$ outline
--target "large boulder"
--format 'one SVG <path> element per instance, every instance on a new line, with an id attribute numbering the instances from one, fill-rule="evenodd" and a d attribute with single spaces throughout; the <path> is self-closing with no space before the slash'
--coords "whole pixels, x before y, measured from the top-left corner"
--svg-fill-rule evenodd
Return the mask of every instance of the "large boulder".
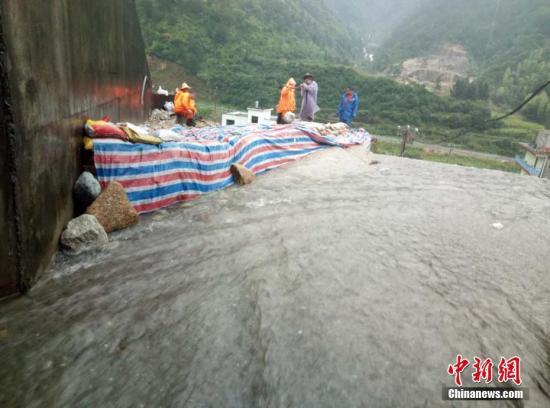
<path id="1" fill-rule="evenodd" d="M 95 178 L 90 172 L 85 171 L 80 175 L 75 184 L 74 189 L 74 195 L 76 202 L 85 208 L 89 206 L 99 196 L 101 192 L 101 188 L 99 182 Z"/>
<path id="2" fill-rule="evenodd" d="M 108 242 L 108 236 L 104 229 L 97 219 L 97 218 L 92 215 L 85 214 L 70 221 L 62 235 L 60 241 L 63 248 L 73 252 L 78 252 L 89 247 L 106 243 Z"/>
<path id="3" fill-rule="evenodd" d="M 138 223 L 139 217 L 136 211 L 131 204 L 122 185 L 117 182 L 110 182 L 97 199 L 87 208 L 86 213 L 95 216 L 103 227 L 106 232 L 110 232 L 127 228 Z"/>
<path id="4" fill-rule="evenodd" d="M 252 183 L 255 179 L 255 175 L 248 169 L 244 166 L 240 164 L 233 164 L 230 169 L 234 179 L 236 183 L 241 184 L 239 185 L 244 185 Z"/>

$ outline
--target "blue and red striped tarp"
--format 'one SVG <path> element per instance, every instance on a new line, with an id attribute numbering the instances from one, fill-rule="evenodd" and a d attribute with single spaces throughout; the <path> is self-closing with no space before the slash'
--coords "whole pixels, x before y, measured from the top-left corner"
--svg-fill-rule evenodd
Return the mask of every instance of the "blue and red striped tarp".
<path id="1" fill-rule="evenodd" d="M 325 136 L 314 130 L 297 125 L 267 126 L 260 125 L 243 127 L 216 127 L 199 129 L 185 132 L 179 142 L 166 142 L 158 146 L 131 143 L 113 139 L 94 139 L 94 159 L 98 178 L 103 187 L 111 181 L 117 181 L 123 185 L 130 201 L 139 213 L 151 212 L 181 201 L 194 199 L 200 195 L 227 187 L 234 183 L 230 170 L 231 164 L 240 163 L 256 174 L 261 173 L 298 159 L 316 151 L 333 146 L 347 147 L 359 144 L 370 145 L 370 136 L 363 130 L 352 130 L 338 136 L 329 135 Z"/>

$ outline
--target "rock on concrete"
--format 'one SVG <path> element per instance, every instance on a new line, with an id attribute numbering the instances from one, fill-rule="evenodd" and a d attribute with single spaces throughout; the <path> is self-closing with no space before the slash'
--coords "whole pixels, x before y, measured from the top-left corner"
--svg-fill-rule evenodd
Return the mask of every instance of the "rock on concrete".
<path id="1" fill-rule="evenodd" d="M 127 228 L 138 223 L 139 217 L 136 211 L 130 203 L 123 187 L 119 182 L 111 182 L 105 189 L 93 204 L 88 207 L 86 213 L 95 216 L 106 232 L 110 232 Z"/>
<path id="2" fill-rule="evenodd" d="M 95 216 L 86 214 L 81 216 L 70 221 L 66 229 L 61 236 L 61 245 L 66 249 L 75 252 L 79 252 L 83 249 L 95 245 L 106 243 L 108 242 L 108 236 L 104 229 Z"/>
<path id="3" fill-rule="evenodd" d="M 248 169 L 244 166 L 240 164 L 235 164 L 231 166 L 231 172 L 234 178 L 236 183 L 243 185 L 251 184 L 255 179 L 255 175 Z"/>
<path id="4" fill-rule="evenodd" d="M 74 188 L 74 192 L 75 200 L 80 204 L 85 207 L 86 207 L 93 203 L 96 198 L 101 194 L 101 187 L 99 183 L 95 178 L 90 172 L 85 171 L 80 175 L 75 184 Z"/>

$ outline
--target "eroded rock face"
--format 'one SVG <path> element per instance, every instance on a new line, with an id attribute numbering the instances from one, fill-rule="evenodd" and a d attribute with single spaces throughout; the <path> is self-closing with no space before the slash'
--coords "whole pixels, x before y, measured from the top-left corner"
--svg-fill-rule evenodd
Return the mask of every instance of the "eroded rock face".
<path id="1" fill-rule="evenodd" d="M 81 216 L 70 221 L 62 235 L 60 241 L 63 248 L 72 252 L 79 252 L 87 248 L 98 245 L 103 244 L 108 242 L 108 236 L 104 229 L 95 216 L 87 214 Z"/>
<path id="2" fill-rule="evenodd" d="M 255 175 L 248 169 L 244 166 L 240 164 L 235 164 L 231 166 L 231 172 L 235 180 L 235 182 L 241 185 L 246 185 L 252 183 L 255 179 Z"/>
<path id="3" fill-rule="evenodd" d="M 136 211 L 130 203 L 123 187 L 120 183 L 111 181 L 94 203 L 89 206 L 85 213 L 95 216 L 106 232 L 110 232 L 127 228 L 138 223 L 139 217 Z"/>
<path id="4" fill-rule="evenodd" d="M 465 78 L 469 76 L 470 62 L 467 51 L 462 45 L 456 44 L 446 44 L 441 47 L 439 54 L 430 57 L 409 59 L 403 62 L 399 81 L 406 83 L 416 83 L 425 86 L 429 89 L 441 94 L 448 94 L 456 82 L 458 78 Z"/>

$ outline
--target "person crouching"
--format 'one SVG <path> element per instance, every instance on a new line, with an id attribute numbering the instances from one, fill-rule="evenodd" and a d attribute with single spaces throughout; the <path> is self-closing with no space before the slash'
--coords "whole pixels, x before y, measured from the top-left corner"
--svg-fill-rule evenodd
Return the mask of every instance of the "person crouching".
<path id="1" fill-rule="evenodd" d="M 174 104 L 174 110 L 176 114 L 177 119 L 177 123 L 182 125 L 184 124 L 191 127 L 195 127 L 196 125 L 195 119 L 197 112 L 195 100 L 194 95 L 190 92 L 191 88 L 187 83 L 183 83 L 180 89 L 177 93 L 175 97 Z"/>

